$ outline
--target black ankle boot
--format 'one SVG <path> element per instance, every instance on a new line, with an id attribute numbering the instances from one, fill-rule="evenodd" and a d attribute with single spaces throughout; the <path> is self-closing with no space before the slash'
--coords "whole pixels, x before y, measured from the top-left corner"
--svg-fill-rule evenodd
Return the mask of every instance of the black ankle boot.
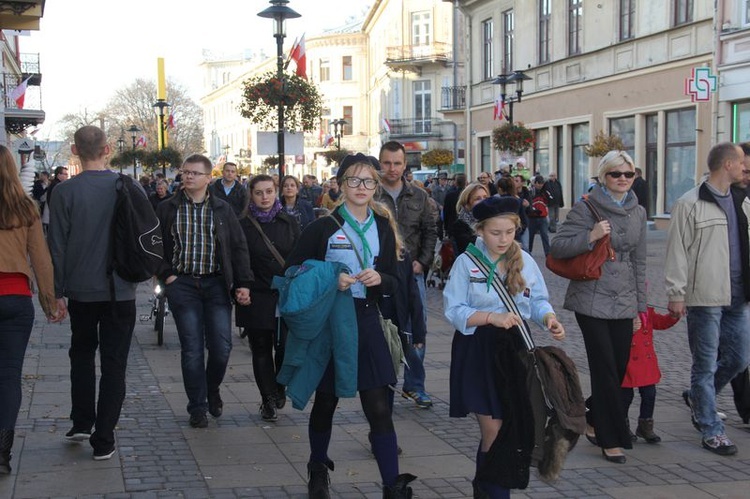
<path id="1" fill-rule="evenodd" d="M 407 485 L 418 477 L 407 473 L 398 476 L 393 487 L 383 486 L 383 499 L 412 499 L 412 489 Z"/>
<path id="2" fill-rule="evenodd" d="M 11 458 L 11 451 L 14 439 L 14 430 L 1 429 L 0 432 L 0 475 L 6 474 L 10 474 L 11 470 L 10 462 Z"/>
<path id="3" fill-rule="evenodd" d="M 325 463 L 319 462 L 310 462 L 307 464 L 308 474 L 308 495 L 309 499 L 330 499 L 329 487 L 330 483 L 330 479 L 328 471 L 334 471 L 334 463 L 329 460 Z"/>
<path id="4" fill-rule="evenodd" d="M 489 494 L 480 487 L 479 482 L 476 478 L 472 481 L 473 493 L 473 499 L 490 499 Z"/>

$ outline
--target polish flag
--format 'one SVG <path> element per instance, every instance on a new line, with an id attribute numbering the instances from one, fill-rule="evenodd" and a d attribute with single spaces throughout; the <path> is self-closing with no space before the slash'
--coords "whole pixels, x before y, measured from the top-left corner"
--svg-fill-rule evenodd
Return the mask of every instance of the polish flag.
<path id="1" fill-rule="evenodd" d="M 25 95 L 28 85 L 28 83 L 31 77 L 28 77 L 21 83 L 11 91 L 9 95 L 11 99 L 15 101 L 19 110 L 24 108 Z"/>
<path id="2" fill-rule="evenodd" d="M 138 139 L 136 143 L 136 147 L 143 146 L 145 149 L 147 146 L 147 140 L 145 135 L 141 135 L 139 139 Z"/>
<path id="3" fill-rule="evenodd" d="M 502 120 L 504 118 L 505 102 L 502 97 L 502 95 L 498 95 L 495 101 L 494 105 L 493 116 L 493 120 Z"/>
<path id="4" fill-rule="evenodd" d="M 174 116 L 171 112 L 168 117 L 167 122 L 165 125 L 165 127 L 167 130 L 172 129 L 175 127 L 174 118 Z"/>
<path id="5" fill-rule="evenodd" d="M 389 121 L 385 118 L 382 119 L 382 124 L 385 132 L 386 134 L 390 134 L 391 132 L 391 127 Z"/>
<path id="6" fill-rule="evenodd" d="M 291 50 L 290 59 L 295 61 L 296 65 L 296 75 L 301 77 L 307 79 L 306 72 L 306 61 L 305 38 L 304 33 L 298 42 L 296 40 Z"/>
<path id="7" fill-rule="evenodd" d="M 334 144 L 334 138 L 332 135 L 328 134 L 326 134 L 326 137 L 324 143 L 324 147 L 328 147 Z"/>

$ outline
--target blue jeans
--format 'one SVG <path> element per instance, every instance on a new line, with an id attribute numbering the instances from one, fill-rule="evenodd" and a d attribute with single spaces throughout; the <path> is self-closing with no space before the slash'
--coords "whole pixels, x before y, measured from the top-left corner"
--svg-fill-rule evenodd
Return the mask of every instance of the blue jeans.
<path id="1" fill-rule="evenodd" d="M 182 275 L 165 287 L 170 309 L 174 318 L 181 346 L 181 364 L 184 387 L 188 398 L 187 411 L 191 414 L 205 413 L 208 407 L 207 398 L 208 392 L 218 390 L 225 374 L 232 346 L 231 337 L 231 313 L 232 307 L 223 276 L 196 278 L 186 275 Z M 208 349 L 208 360 L 205 360 L 204 349 Z"/>
<path id="2" fill-rule="evenodd" d="M 404 376 L 403 391 L 425 391 L 425 381 L 426 375 L 423 363 L 424 362 L 426 345 L 424 343 L 420 349 L 412 344 L 412 348 L 408 348 L 404 353 L 405 359 L 409 367 L 404 367 Z M 423 305 L 423 318 L 426 329 L 427 319 L 426 294 L 426 287 L 423 273 L 414 276 L 418 287 L 420 299 Z"/>
<path id="3" fill-rule="evenodd" d="M 531 254 L 533 250 L 534 240 L 537 233 L 540 235 L 542 241 L 545 257 L 549 252 L 550 248 L 548 235 L 549 229 L 549 223 L 547 217 L 530 217 L 527 231 L 529 239 L 528 243 L 529 253 Z"/>
<path id="4" fill-rule="evenodd" d="M 29 341 L 34 319 L 34 309 L 31 297 L 16 295 L 0 296 L 0 429 L 14 430 L 22 399 L 22 370 L 25 353 Z"/>
<path id="5" fill-rule="evenodd" d="M 690 397 L 694 415 L 700 425 L 704 439 L 724 433 L 724 425 L 716 413 L 716 394 L 738 374 L 746 368 L 750 362 L 750 316 L 748 305 L 742 300 L 733 300 L 732 305 L 727 307 L 688 307 L 687 324 L 689 342 L 692 358 Z"/>

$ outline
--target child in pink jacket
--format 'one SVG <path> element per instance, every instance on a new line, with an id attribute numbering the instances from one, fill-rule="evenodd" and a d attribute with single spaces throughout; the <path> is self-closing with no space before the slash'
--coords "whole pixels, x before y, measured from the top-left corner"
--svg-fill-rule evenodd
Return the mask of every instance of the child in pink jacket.
<path id="1" fill-rule="evenodd" d="M 634 388 L 638 387 L 641 399 L 640 412 L 637 429 L 634 435 L 630 433 L 633 441 L 640 437 L 650 444 L 659 443 L 661 439 L 653 430 L 653 417 L 656 395 L 656 384 L 661 380 L 661 375 L 656 354 L 653 343 L 653 330 L 667 330 L 680 320 L 667 314 L 656 313 L 653 307 L 648 307 L 646 313 L 639 313 L 641 325 L 633 334 L 629 361 L 622 385 L 623 399 L 626 420 L 628 420 L 628 411 L 634 397 Z"/>

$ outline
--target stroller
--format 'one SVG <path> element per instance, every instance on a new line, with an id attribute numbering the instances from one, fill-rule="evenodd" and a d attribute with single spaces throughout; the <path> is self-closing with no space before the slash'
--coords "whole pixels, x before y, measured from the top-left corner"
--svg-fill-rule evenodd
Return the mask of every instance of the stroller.
<path id="1" fill-rule="evenodd" d="M 436 287 L 441 290 L 445 287 L 445 284 L 449 277 L 450 270 L 455 260 L 455 247 L 453 242 L 450 238 L 446 237 L 436 243 L 435 257 L 428 273 L 426 283 L 428 287 Z"/>

